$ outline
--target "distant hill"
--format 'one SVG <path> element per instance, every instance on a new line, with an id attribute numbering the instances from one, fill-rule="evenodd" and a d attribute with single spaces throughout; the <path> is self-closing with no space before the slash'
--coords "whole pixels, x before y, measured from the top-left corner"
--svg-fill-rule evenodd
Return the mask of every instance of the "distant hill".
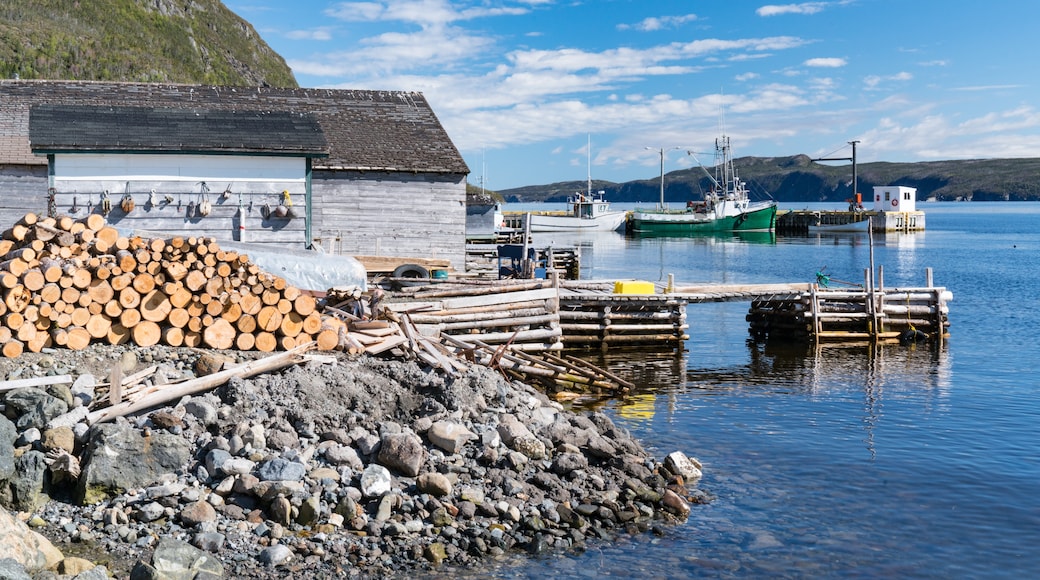
<path id="1" fill-rule="evenodd" d="M 262 40 L 251 25 L 234 14 L 218 0 L 0 0 L 0 78 L 81 80 L 174 83 L 295 88 L 298 84 L 285 61 Z"/>
<path id="2" fill-rule="evenodd" d="M 858 190 L 868 204 L 875 185 L 902 185 L 916 188 L 918 199 L 982 201 L 1040 201 L 1040 158 L 1015 159 L 960 160 L 912 163 L 857 163 Z M 852 169 L 850 164 L 830 165 L 813 162 L 806 154 L 787 157 L 743 157 L 734 161 L 739 176 L 748 184 L 753 198 L 771 197 L 782 202 L 841 202 L 852 197 Z M 593 181 L 592 191 L 604 191 L 606 199 L 616 202 L 657 202 L 660 197 L 660 175 L 648 179 L 625 182 Z M 577 191 L 586 191 L 587 182 L 582 180 L 530 186 L 497 191 L 509 202 L 561 202 Z M 700 167 L 665 173 L 665 200 L 672 203 L 701 198 L 703 192 L 710 189 L 710 181 Z"/>

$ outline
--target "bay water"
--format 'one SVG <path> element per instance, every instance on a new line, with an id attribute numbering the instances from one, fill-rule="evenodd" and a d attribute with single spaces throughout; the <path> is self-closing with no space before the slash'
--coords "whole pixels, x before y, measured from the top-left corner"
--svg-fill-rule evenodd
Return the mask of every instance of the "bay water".
<path id="1" fill-rule="evenodd" d="M 582 278 L 664 281 L 673 273 L 677 284 L 815 282 L 817 271 L 831 275 L 831 285 L 862 282 L 872 254 L 886 287 L 925 286 L 925 268 L 933 268 L 934 284 L 952 291 L 950 337 L 941 344 L 832 346 L 752 341 L 745 318 L 749 303 L 691 304 L 687 310 L 690 337 L 683 350 L 588 352 L 583 356 L 635 381 L 638 388 L 627 397 L 586 402 L 634 433 L 658 459 L 678 449 L 704 463 L 704 477 L 698 484 L 713 500 L 695 507 L 685 524 L 613 542 L 591 543 L 585 551 L 506 562 L 487 573 L 497 577 L 625 578 L 728 577 L 1032 578 L 1040 574 L 1040 353 L 1040 203 L 920 203 L 927 216 L 926 232 L 892 234 L 831 234 L 690 238 L 638 238 L 612 233 L 535 236 L 535 245 L 577 245 L 582 251 Z M 841 209 L 822 204 L 808 209 Z"/>

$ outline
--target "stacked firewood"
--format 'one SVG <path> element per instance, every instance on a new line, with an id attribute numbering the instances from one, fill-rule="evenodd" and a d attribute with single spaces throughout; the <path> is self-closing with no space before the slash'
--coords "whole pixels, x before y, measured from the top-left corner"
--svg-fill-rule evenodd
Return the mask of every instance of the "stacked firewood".
<path id="1" fill-rule="evenodd" d="M 97 213 L 78 220 L 65 216 L 45 219 L 30 213 L 3 234 L 0 243 L 0 343 L 5 357 L 16 357 L 25 350 L 36 352 L 51 345 L 80 350 L 95 340 L 114 345 L 131 342 L 143 347 L 160 343 L 177 346 L 266 351 L 287 350 L 314 340 L 321 351 L 339 348 L 348 329 L 345 321 L 321 314 L 315 297 L 262 270 L 241 253 L 222 250 L 213 239 L 197 237 L 145 238 L 122 236 Z"/>

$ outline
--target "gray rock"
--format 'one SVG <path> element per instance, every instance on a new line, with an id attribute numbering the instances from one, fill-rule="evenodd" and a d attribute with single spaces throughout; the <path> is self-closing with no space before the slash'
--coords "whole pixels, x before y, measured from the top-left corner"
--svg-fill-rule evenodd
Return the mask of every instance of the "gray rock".
<path id="1" fill-rule="evenodd" d="M 128 424 L 118 423 L 95 425 L 91 430 L 86 447 L 85 457 L 77 491 L 79 501 L 84 504 L 92 504 L 131 489 L 152 485 L 168 473 L 180 471 L 190 458 L 190 447 L 188 442 L 181 437 L 163 432 L 155 432 L 146 437 Z"/>
<path id="2" fill-rule="evenodd" d="M 259 557 L 259 561 L 266 566 L 277 566 L 286 562 L 292 558 L 293 554 L 292 550 L 283 544 L 276 544 L 276 545 L 268 547 L 261 551 Z"/>
<path id="3" fill-rule="evenodd" d="M 31 428 L 26 429 L 17 435 L 17 439 L 14 440 L 14 444 L 20 447 L 34 444 L 41 440 L 42 436 L 41 430 L 32 426 Z M 11 427 L 12 433 L 15 429 L 13 424 L 5 418 L 2 419 L 12 426 Z M 13 454 L 13 449 L 8 449 Z M 1 426 L 0 430 L 4 429 Z"/>
<path id="4" fill-rule="evenodd" d="M 306 474 L 306 468 L 303 464 L 281 458 L 275 458 L 260 465 L 257 471 L 257 475 L 261 481 L 301 481 Z"/>
<path id="5" fill-rule="evenodd" d="M 695 482 L 702 477 L 701 464 L 695 459 L 690 458 L 680 451 L 676 451 L 671 453 L 665 458 L 664 463 L 665 468 L 671 472 L 682 476 L 685 481 L 689 483 Z"/>
<path id="6" fill-rule="evenodd" d="M 37 388 L 19 388 L 8 392 L 4 400 L 9 413 L 14 412 L 17 417 L 15 424 L 20 431 L 32 427 L 43 429 L 49 421 L 68 412 L 69 408 L 66 402 Z"/>
<path id="7" fill-rule="evenodd" d="M 205 459 L 205 466 L 207 471 L 212 475 L 225 474 L 223 467 L 226 462 L 231 459 L 231 455 L 227 450 L 216 448 L 207 452 Z"/>
<path id="8" fill-rule="evenodd" d="M 218 419 L 218 412 L 215 406 L 204 400 L 195 398 L 188 401 L 184 404 L 185 411 L 189 414 L 197 418 L 204 425 L 208 427 L 217 423 Z"/>
<path id="9" fill-rule="evenodd" d="M 360 479 L 361 491 L 364 497 L 378 497 L 390 492 L 392 483 L 390 472 L 383 466 L 376 464 L 370 464 L 363 472 Z"/>
<path id="10" fill-rule="evenodd" d="M 380 445 L 381 441 L 380 437 L 371 433 L 365 432 L 353 438 L 354 443 L 362 455 L 369 456 L 376 452 Z"/>
<path id="11" fill-rule="evenodd" d="M 234 457 L 222 463 L 222 471 L 227 475 L 243 475 L 250 474 L 257 465 L 252 461 L 246 458 Z"/>
<path id="12" fill-rule="evenodd" d="M 6 557 L 0 560 L 0 577 L 4 580 L 33 580 L 24 567 L 16 560 L 12 558 Z"/>
<path id="13" fill-rule="evenodd" d="M 139 506 L 134 514 L 136 520 L 143 522 L 151 522 L 157 520 L 165 515 L 165 508 L 160 504 L 156 502 L 149 502 Z"/>
<path id="14" fill-rule="evenodd" d="M 432 444 L 450 454 L 456 454 L 460 452 L 468 441 L 477 438 L 475 434 L 461 424 L 449 421 L 436 421 L 430 428 L 426 434 Z"/>
<path id="15" fill-rule="evenodd" d="M 561 453 L 555 457 L 551 466 L 551 470 L 558 475 L 566 475 L 576 470 L 586 469 L 588 466 L 588 462 L 584 455 L 573 453 Z"/>
<path id="16" fill-rule="evenodd" d="M 351 469 L 359 471 L 363 469 L 364 465 L 357 452 L 351 447 L 344 445 L 334 444 L 326 448 L 324 454 L 327 461 L 334 465 L 345 465 Z"/>
<path id="17" fill-rule="evenodd" d="M 513 415 L 502 415 L 498 427 L 498 433 L 504 443 L 508 446 L 512 447 L 514 440 L 518 438 L 532 438 L 533 435 L 529 429 Z"/>
<path id="18" fill-rule="evenodd" d="M 383 436 L 377 458 L 377 462 L 408 477 L 414 477 L 419 474 L 419 470 L 425 458 L 425 450 L 422 442 L 417 435 L 409 433 L 398 433 Z"/>
<path id="19" fill-rule="evenodd" d="M 47 468 L 44 453 L 37 451 L 28 451 L 15 460 L 15 474 L 10 477 L 9 481 L 12 497 L 12 507 L 21 511 L 32 511 L 50 499 L 43 493 L 44 481 Z"/>
<path id="20" fill-rule="evenodd" d="M 226 537 L 222 534 L 217 532 L 204 532 L 196 534 L 192 541 L 195 547 L 207 552 L 216 553 L 223 547 L 226 541 Z"/>
<path id="21" fill-rule="evenodd" d="M 169 538 L 165 538 L 160 540 L 152 556 L 151 567 L 157 572 L 161 574 L 160 578 L 171 579 L 216 578 L 223 577 L 224 573 L 223 565 L 218 558 L 183 541 Z M 136 577 L 132 572 L 131 576 Z"/>
<path id="22" fill-rule="evenodd" d="M 309 496 L 300 505 L 296 521 L 300 526 L 311 526 L 317 522 L 321 511 L 321 504 L 319 496 Z"/>

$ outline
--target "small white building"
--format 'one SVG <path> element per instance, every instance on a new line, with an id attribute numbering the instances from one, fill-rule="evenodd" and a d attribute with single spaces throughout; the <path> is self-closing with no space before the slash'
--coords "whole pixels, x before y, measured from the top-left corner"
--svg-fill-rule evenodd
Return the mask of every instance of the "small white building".
<path id="1" fill-rule="evenodd" d="M 874 186 L 874 203 L 873 210 L 881 212 L 912 212 L 916 211 L 916 188 L 901 186 Z"/>
<path id="2" fill-rule="evenodd" d="M 925 213 L 916 209 L 916 188 L 902 186 L 874 186 L 874 202 L 873 211 L 880 213 L 880 226 L 875 217 L 874 231 L 920 231 L 925 229 Z"/>

